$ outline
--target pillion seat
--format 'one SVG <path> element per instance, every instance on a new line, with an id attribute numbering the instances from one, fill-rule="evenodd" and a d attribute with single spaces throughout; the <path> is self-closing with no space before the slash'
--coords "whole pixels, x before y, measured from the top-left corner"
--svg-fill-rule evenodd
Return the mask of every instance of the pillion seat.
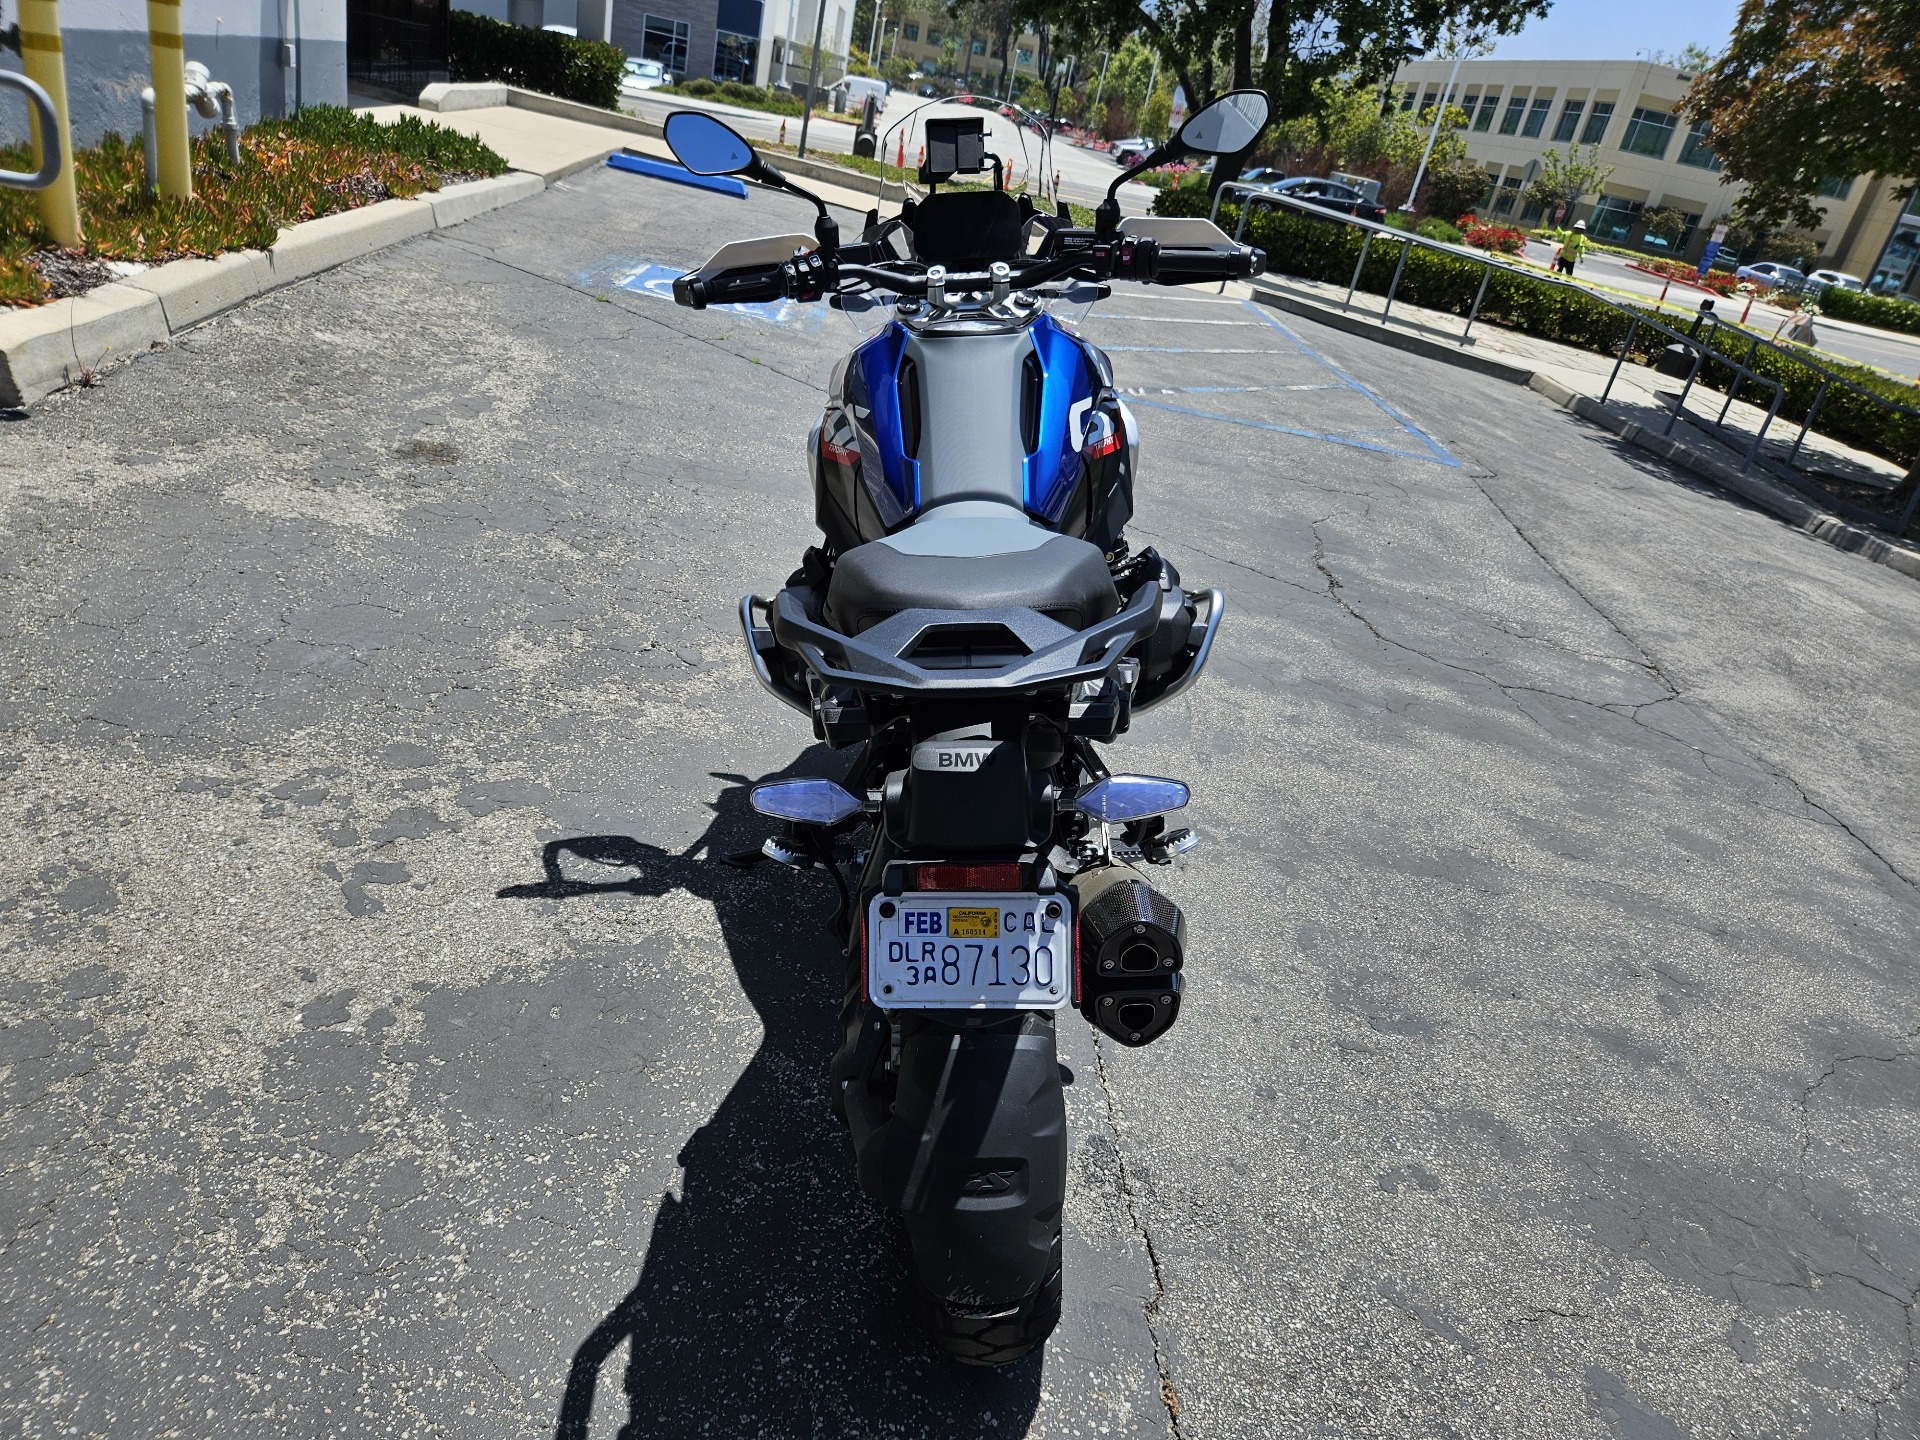
<path id="1" fill-rule="evenodd" d="M 938 506 L 901 531 L 847 551 L 836 562 L 824 606 L 824 621 L 843 634 L 858 634 L 906 609 L 979 610 L 1028 607 L 1078 631 L 1115 614 L 1120 603 L 1104 557 L 1093 544 L 1036 526 L 1011 507 L 992 502 L 965 501 Z"/>

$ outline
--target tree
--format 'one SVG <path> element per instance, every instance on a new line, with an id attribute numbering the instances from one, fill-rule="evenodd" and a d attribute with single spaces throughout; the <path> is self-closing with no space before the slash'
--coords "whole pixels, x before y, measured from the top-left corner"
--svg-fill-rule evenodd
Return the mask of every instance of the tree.
<path id="1" fill-rule="evenodd" d="M 1822 222 L 1813 196 L 1827 177 L 1870 174 L 1911 178 L 1920 170 L 1920 0 L 1744 0 L 1728 49 L 1691 86 L 1684 107 L 1690 121 L 1710 125 L 1713 151 L 1723 164 L 1722 183 L 1744 182 L 1743 210 L 1752 219 L 1772 226 L 1791 221 L 1810 230 Z"/>
<path id="2" fill-rule="evenodd" d="M 1569 144 L 1565 152 L 1548 151 L 1543 155 L 1540 172 L 1526 190 L 1525 200 L 1550 212 L 1563 205 L 1569 214 L 1586 194 L 1599 192 L 1614 172 L 1614 167 L 1598 163 L 1598 144 L 1590 146 L 1584 158 L 1580 156 L 1577 145 Z"/>
<path id="3" fill-rule="evenodd" d="M 1140 136 L 1156 143 L 1164 142 L 1167 137 L 1171 114 L 1171 95 L 1165 87 L 1161 87 L 1150 97 L 1141 111 L 1138 124 Z"/>
<path id="4" fill-rule="evenodd" d="M 1758 258 L 1793 263 L 1817 257 L 1821 251 L 1820 243 L 1812 232 L 1803 228 L 1791 227 L 1769 232 L 1758 240 L 1757 248 Z"/>
<path id="5" fill-rule="evenodd" d="M 1643 228 L 1645 234 L 1662 240 L 1670 247 L 1677 246 L 1689 227 L 1686 213 L 1672 207 L 1662 207 L 1644 215 Z"/>
<path id="6" fill-rule="evenodd" d="M 1436 168 L 1430 161 L 1418 200 L 1424 204 L 1428 213 L 1451 222 L 1478 205 L 1488 192 L 1490 181 L 1488 172 L 1463 156 Z"/>

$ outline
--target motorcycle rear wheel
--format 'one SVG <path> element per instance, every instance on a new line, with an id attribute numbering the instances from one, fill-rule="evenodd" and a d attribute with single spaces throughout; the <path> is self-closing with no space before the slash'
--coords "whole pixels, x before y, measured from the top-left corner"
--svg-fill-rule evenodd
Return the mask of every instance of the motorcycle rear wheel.
<path id="1" fill-rule="evenodd" d="M 1059 1238 L 1056 1233 L 1051 1270 L 1037 1291 L 1015 1306 L 978 1309 L 935 1297 L 916 1281 L 912 1287 L 914 1310 L 923 1328 L 948 1356 L 962 1364 L 994 1368 L 1017 1362 L 1042 1346 L 1059 1322 L 1062 1305 L 1062 1273 Z"/>

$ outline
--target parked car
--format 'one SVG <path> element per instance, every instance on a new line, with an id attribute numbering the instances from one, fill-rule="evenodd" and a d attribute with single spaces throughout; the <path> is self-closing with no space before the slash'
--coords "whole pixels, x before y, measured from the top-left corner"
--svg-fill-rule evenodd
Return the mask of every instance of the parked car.
<path id="1" fill-rule="evenodd" d="M 1154 148 L 1153 142 L 1140 137 L 1131 137 L 1116 141 L 1109 147 L 1110 156 L 1116 164 L 1125 167 L 1135 164 Z"/>
<path id="2" fill-rule="evenodd" d="M 1735 272 L 1736 280 L 1750 282 L 1762 290 L 1779 288 L 1792 293 L 1804 287 L 1806 276 L 1794 267 L 1779 262 L 1763 261 L 1753 264 L 1740 266 Z"/>
<path id="3" fill-rule="evenodd" d="M 658 62 L 630 57 L 625 63 L 619 85 L 620 92 L 629 95 L 640 94 L 669 83 L 670 78 Z"/>
<path id="4" fill-rule="evenodd" d="M 1829 269 L 1821 269 L 1810 273 L 1806 278 L 1808 287 L 1819 294 L 1832 286 L 1845 290 L 1860 292 L 1866 290 L 1866 283 L 1859 277 Z"/>
<path id="5" fill-rule="evenodd" d="M 1277 193 L 1376 223 L 1385 223 L 1386 208 L 1368 200 L 1361 193 L 1348 186 L 1320 177 L 1296 176 L 1268 184 L 1264 187 Z"/>
<path id="6" fill-rule="evenodd" d="M 1270 167 L 1257 167 L 1244 171 L 1239 177 L 1239 181 L 1243 183 L 1270 186 L 1288 178 L 1285 171 Z"/>

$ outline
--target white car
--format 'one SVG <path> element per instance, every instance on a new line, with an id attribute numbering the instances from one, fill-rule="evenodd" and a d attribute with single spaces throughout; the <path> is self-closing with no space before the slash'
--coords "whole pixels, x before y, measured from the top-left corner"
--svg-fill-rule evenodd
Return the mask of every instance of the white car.
<path id="1" fill-rule="evenodd" d="M 624 94 L 640 94 L 667 84 L 670 78 L 658 62 L 643 59 L 629 58 L 625 62 L 618 89 Z"/>
<path id="2" fill-rule="evenodd" d="M 1797 291 L 1804 283 L 1806 277 L 1798 269 L 1780 262 L 1764 261 L 1749 265 L 1739 266 L 1735 273 L 1736 280 L 1749 282 L 1762 290 L 1780 288 L 1789 292 Z"/>
<path id="3" fill-rule="evenodd" d="M 1808 287 L 1820 293 L 1831 287 L 1837 287 L 1844 290 L 1863 292 L 1866 287 L 1865 282 L 1858 277 L 1838 271 L 1823 269 L 1811 272 L 1807 277 Z"/>

